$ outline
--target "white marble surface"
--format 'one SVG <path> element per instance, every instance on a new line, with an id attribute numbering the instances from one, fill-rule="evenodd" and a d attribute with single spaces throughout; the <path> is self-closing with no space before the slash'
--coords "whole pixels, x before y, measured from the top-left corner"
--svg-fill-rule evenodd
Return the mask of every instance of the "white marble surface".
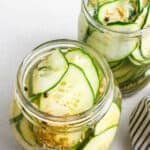
<path id="1" fill-rule="evenodd" d="M 8 122 L 9 110 L 10 102 L 12 97 L 14 81 L 17 68 L 19 63 L 26 54 L 32 49 L 39 44 L 52 39 L 63 38 L 71 38 L 76 39 L 77 35 L 77 21 L 80 9 L 80 0 L 0 0 L 0 71 L 0 98 L 1 102 L 0 109 L 0 150 L 20 150 L 21 148 L 19 147 L 11 133 L 11 131 Z M 129 150 L 131 149 L 129 137 L 128 132 L 128 118 L 129 114 L 133 108 L 140 98 L 149 94 L 150 94 L 150 86 L 144 89 L 134 96 L 127 99 L 123 101 L 123 110 L 121 122 L 119 131 L 111 150 Z"/>

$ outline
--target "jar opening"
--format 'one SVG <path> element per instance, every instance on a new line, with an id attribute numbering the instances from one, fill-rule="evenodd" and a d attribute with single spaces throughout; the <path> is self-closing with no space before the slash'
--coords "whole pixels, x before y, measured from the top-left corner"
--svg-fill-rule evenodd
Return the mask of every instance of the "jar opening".
<path id="1" fill-rule="evenodd" d="M 32 53 L 31 53 L 25 57 L 18 70 L 17 75 L 17 86 L 16 91 L 17 99 L 19 103 L 26 111 L 28 113 L 35 118 L 40 120 L 49 124 L 69 125 L 84 124 L 91 122 L 96 119 L 102 117 L 107 111 L 112 103 L 114 91 L 113 81 L 113 77 L 110 69 L 107 63 L 103 57 L 98 53 L 97 52 L 90 50 L 89 52 L 89 47 L 80 42 L 74 41 L 72 40 L 63 39 L 59 40 L 56 40 L 48 42 L 45 43 L 35 48 Z M 34 65 L 34 62 L 46 55 L 50 52 L 50 50 L 55 48 L 58 47 L 78 47 L 88 51 L 99 63 L 102 70 L 106 79 L 106 89 L 103 95 L 94 106 L 90 109 L 84 112 L 79 114 L 66 117 L 53 116 L 42 112 L 40 111 L 36 108 L 32 106 L 24 92 L 24 87 L 23 82 L 26 75 L 31 66 Z"/>
<path id="2" fill-rule="evenodd" d="M 89 0 L 82 0 L 82 6 L 83 6 L 82 8 L 85 16 L 88 21 L 101 32 L 104 32 L 117 35 L 120 36 L 127 36 L 133 38 L 146 34 L 148 33 L 146 32 L 150 33 L 150 28 L 147 28 L 135 31 L 127 32 L 116 31 L 111 29 L 106 26 L 101 24 L 97 21 L 93 17 L 90 13 L 89 11 L 88 4 Z"/>

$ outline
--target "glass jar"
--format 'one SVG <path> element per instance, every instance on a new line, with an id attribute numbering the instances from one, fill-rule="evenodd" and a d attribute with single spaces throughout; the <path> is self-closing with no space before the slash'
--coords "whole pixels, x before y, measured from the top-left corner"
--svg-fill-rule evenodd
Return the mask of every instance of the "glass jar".
<path id="1" fill-rule="evenodd" d="M 102 147 L 107 150 L 112 142 L 118 126 L 120 117 L 121 107 L 121 95 L 119 90 L 117 86 L 114 82 L 113 77 L 111 71 L 109 67 L 102 56 L 91 50 L 91 48 L 79 42 L 70 40 L 55 40 L 43 44 L 34 49 L 29 55 L 25 57 L 18 70 L 15 91 L 11 109 L 10 122 L 12 128 L 15 136 L 19 144 L 26 150 L 50 150 L 54 149 L 59 150 L 69 150 L 88 149 L 94 142 L 95 148 L 93 146 L 92 150 L 98 150 Z M 39 59 L 51 52 L 52 49 L 61 47 L 65 47 L 70 48 L 70 47 L 81 48 L 90 54 L 101 69 L 103 73 L 105 81 L 105 86 L 103 95 L 99 98 L 100 100 L 96 103 L 94 107 L 85 112 L 79 114 L 66 117 L 58 117 L 46 114 L 40 111 L 30 103 L 26 96 L 24 92 L 24 81 L 28 71 L 35 63 Z"/>
<path id="2" fill-rule="evenodd" d="M 139 90 L 147 84 L 150 80 L 150 54 L 148 58 L 140 57 L 141 54 L 138 54 L 139 45 L 138 45 L 141 39 L 143 40 L 147 40 L 149 38 L 150 34 L 150 29 L 145 29 L 134 32 L 120 32 L 110 29 L 104 25 L 100 24 L 94 17 L 95 12 L 98 6 L 98 1 L 94 0 L 83 0 L 82 3 L 81 9 L 81 13 L 79 18 L 79 22 L 78 39 L 86 43 L 105 56 L 109 64 L 123 94 L 123 95 L 128 96 Z M 145 60 L 142 59 L 144 58 Z"/>

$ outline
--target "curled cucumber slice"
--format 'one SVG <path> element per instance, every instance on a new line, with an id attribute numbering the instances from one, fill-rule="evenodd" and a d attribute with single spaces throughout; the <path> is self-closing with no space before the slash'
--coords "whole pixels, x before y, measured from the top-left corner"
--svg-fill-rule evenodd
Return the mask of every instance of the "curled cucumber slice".
<path id="1" fill-rule="evenodd" d="M 130 18 L 131 12 L 133 8 L 132 7 L 128 1 L 116 0 L 115 1 L 111 1 L 103 4 L 99 7 L 98 11 L 98 15 L 97 17 L 99 22 L 105 25 L 112 22 L 118 22 L 116 21 L 124 22 L 128 22 L 129 18 Z"/>
<path id="2" fill-rule="evenodd" d="M 54 51 L 53 51 L 51 55 L 47 57 L 39 63 L 37 67 L 33 70 L 32 79 L 32 90 L 33 94 L 43 93 L 44 92 L 49 89 L 50 89 L 56 85 L 60 80 L 67 70 L 68 68 L 68 64 L 65 58 L 61 52 L 62 51 L 56 50 Z"/>
<path id="3" fill-rule="evenodd" d="M 140 48 L 142 47 L 137 46 L 137 47 L 128 58 L 129 58 L 130 61 L 134 64 L 138 66 L 142 66 L 141 65 L 150 63 L 150 60 L 144 57 L 143 56 Z"/>
<path id="4" fill-rule="evenodd" d="M 147 13 L 149 9 L 149 5 L 147 5 L 140 13 L 137 18 L 136 17 L 135 23 L 138 24 L 139 28 L 141 29 L 145 23 L 147 15 Z"/>
<path id="5" fill-rule="evenodd" d="M 91 57 L 87 54 L 81 50 L 77 49 L 78 50 L 73 50 L 67 53 L 66 56 L 67 59 L 69 63 L 72 63 L 80 67 L 84 72 L 93 90 L 95 97 L 96 97 L 99 87 L 100 82 L 99 79 L 99 74 L 95 65 Z"/>
<path id="6" fill-rule="evenodd" d="M 111 35 L 113 34 L 105 33 L 101 33 L 97 31 L 94 31 L 89 37 L 87 41 L 88 45 L 92 46 L 94 48 L 98 51 L 102 53 L 107 59 L 110 62 L 118 61 L 128 56 L 136 47 L 138 40 L 138 38 L 133 38 L 125 39 L 125 38 L 121 36 L 116 36 L 118 37 Z M 124 24 L 122 28 L 126 26 Z"/>
<path id="7" fill-rule="evenodd" d="M 108 150 L 110 146 L 113 141 L 117 128 L 117 126 L 115 126 L 113 127 L 109 129 L 108 129 L 99 135 L 92 138 L 83 149 L 84 150 Z"/>
<path id="8" fill-rule="evenodd" d="M 92 90 L 88 81 L 85 75 L 81 69 L 75 65 L 74 64 L 70 64 L 68 70 L 62 79 L 57 86 L 48 92 L 47 92 L 46 96 L 44 95 L 43 94 L 40 100 L 40 109 L 41 111 L 52 115 L 59 116 L 71 115 L 78 114 L 87 110 L 93 106 L 94 102 L 94 96 Z"/>
<path id="9" fill-rule="evenodd" d="M 116 103 L 112 103 L 111 107 L 110 108 L 106 114 L 103 118 L 103 119 L 100 120 L 96 125 L 94 134 L 97 135 L 98 135 L 107 129 L 113 126 L 118 124 L 120 117 L 120 110 Z"/>
<path id="10" fill-rule="evenodd" d="M 139 66 L 143 65 L 144 64 L 134 58 L 131 54 L 128 58 L 129 58 L 129 59 L 134 65 Z"/>
<path id="11" fill-rule="evenodd" d="M 137 5 L 139 13 L 141 10 L 142 12 L 142 10 L 146 5 L 146 4 L 150 2 L 149 0 L 136 0 Z"/>
<path id="12" fill-rule="evenodd" d="M 120 32 L 125 32 L 125 33 L 129 32 L 133 32 L 138 30 L 139 29 L 140 29 L 137 23 L 133 23 L 119 22 L 112 22 L 114 23 L 110 23 L 108 24 L 108 28 L 110 28 L 112 30 Z"/>
<path id="13" fill-rule="evenodd" d="M 130 56 L 128 56 L 129 60 L 135 65 L 137 66 L 141 66 L 141 65 L 150 63 L 150 59 L 149 61 L 150 55 L 150 51 L 149 46 L 150 48 L 149 40 L 150 42 L 150 38 L 149 34 L 144 34 L 140 39 L 140 43 L 139 41 L 135 50 L 134 50 Z M 138 23 L 139 28 L 142 29 L 148 27 L 150 22 L 150 16 L 149 18 L 150 8 L 150 4 L 146 5 L 137 18 L 135 22 L 137 25 Z M 145 1 L 138 0 L 137 2 L 140 3 Z"/>
<path id="14" fill-rule="evenodd" d="M 126 78 L 129 77 L 130 71 L 131 73 L 134 69 L 135 71 L 135 66 L 131 64 L 132 65 L 128 65 L 131 63 L 127 60 L 125 61 L 116 69 L 115 70 L 113 69 L 114 76 L 118 79 L 119 78 L 121 78 L 125 76 Z"/>
<path id="15" fill-rule="evenodd" d="M 143 62 L 145 60 L 141 53 L 140 48 L 138 45 L 137 47 L 133 52 L 132 54 L 133 58 L 137 59 L 138 61 Z"/>
<path id="16" fill-rule="evenodd" d="M 24 118 L 18 122 L 16 126 L 17 129 L 20 134 L 24 140 L 24 141 L 30 145 L 35 145 L 36 144 L 36 140 L 34 136 L 34 134 L 30 127 L 29 122 Z"/>

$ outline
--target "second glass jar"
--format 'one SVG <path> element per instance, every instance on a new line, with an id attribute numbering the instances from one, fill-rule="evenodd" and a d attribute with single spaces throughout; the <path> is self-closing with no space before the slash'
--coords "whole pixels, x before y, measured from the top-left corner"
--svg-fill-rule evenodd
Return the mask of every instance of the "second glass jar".
<path id="1" fill-rule="evenodd" d="M 94 17 L 95 12 L 98 6 L 97 1 L 95 0 L 83 0 L 82 2 L 81 11 L 79 19 L 79 25 L 78 36 L 79 40 L 84 42 L 86 43 L 105 56 L 110 66 L 124 96 L 128 96 L 136 92 L 147 84 L 150 80 L 150 56 L 144 59 L 147 61 L 140 60 L 136 60 L 136 58 L 133 58 L 133 54 L 138 55 L 138 50 L 137 50 L 140 40 L 147 40 L 150 35 L 150 29 L 143 30 L 135 32 L 119 32 L 109 29 L 104 25 L 100 24 Z M 150 44 L 148 44 L 149 47 L 150 49 Z"/>

